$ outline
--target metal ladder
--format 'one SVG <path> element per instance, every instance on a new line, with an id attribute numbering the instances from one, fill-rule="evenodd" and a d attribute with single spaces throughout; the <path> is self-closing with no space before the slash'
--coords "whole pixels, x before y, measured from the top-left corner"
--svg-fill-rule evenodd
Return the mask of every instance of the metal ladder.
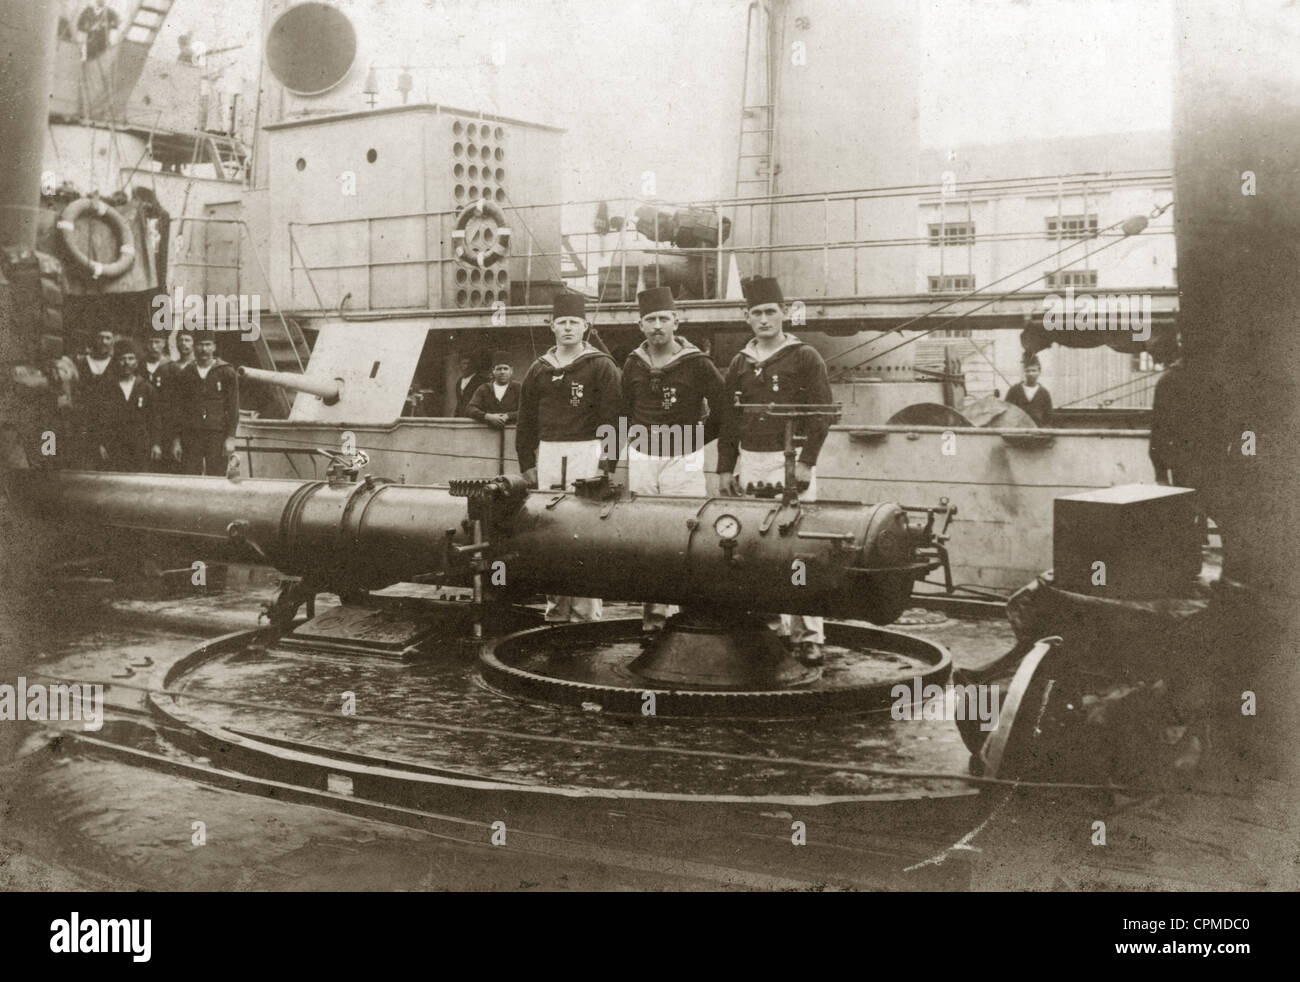
<path id="1" fill-rule="evenodd" d="M 770 37 L 773 11 L 769 8 L 780 4 L 782 0 L 752 0 L 746 12 L 746 33 L 739 127 L 737 145 L 735 198 L 771 198 L 775 185 L 774 153 L 777 133 L 776 81 L 771 55 Z M 756 52 L 761 50 L 761 96 L 754 95 L 759 81 L 751 70 L 751 63 Z M 771 216 L 769 212 L 768 221 L 768 239 L 771 233 Z M 747 171 L 747 161 L 756 161 Z"/>
<path id="2" fill-rule="evenodd" d="M 174 5 L 174 0 L 141 0 L 133 11 L 122 34 L 123 40 L 143 45 L 146 49 L 152 46 L 163 24 Z"/>

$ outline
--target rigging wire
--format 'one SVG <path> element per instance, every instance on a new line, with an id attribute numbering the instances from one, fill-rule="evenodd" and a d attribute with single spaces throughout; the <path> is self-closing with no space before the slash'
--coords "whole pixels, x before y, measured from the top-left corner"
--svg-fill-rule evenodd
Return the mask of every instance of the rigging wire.
<path id="1" fill-rule="evenodd" d="M 1126 218 L 1077 240 L 1057 250 L 968 293 L 945 302 L 890 329 L 890 333 L 898 333 L 913 324 L 926 319 L 941 311 L 980 294 L 988 288 L 1034 268 L 1043 263 L 1077 246 L 1098 238 L 1104 233 L 1124 224 L 1131 219 Z M 847 373 L 904 346 L 935 332 L 936 327 L 883 351 L 875 354 L 851 366 L 845 366 L 836 370 L 834 379 L 840 379 Z M 967 317 L 976 311 L 1022 291 L 1047 274 L 1043 273 L 1014 289 L 1001 294 L 961 314 L 943 319 L 941 325 Z M 1094 250 L 1085 253 L 1080 259 L 1086 259 L 1131 237 L 1124 234 Z M 1157 218 L 1172 205 L 1172 201 L 1153 209 L 1149 217 Z M 877 339 L 872 338 L 840 353 L 838 357 L 867 346 Z"/>

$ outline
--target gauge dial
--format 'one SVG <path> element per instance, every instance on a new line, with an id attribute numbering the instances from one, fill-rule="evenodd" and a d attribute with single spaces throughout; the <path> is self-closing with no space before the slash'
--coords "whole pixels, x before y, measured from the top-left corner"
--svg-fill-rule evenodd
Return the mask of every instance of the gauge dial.
<path id="1" fill-rule="evenodd" d="M 725 514 L 718 517 L 714 526 L 715 532 L 723 539 L 735 539 L 739 534 L 741 530 L 741 524 L 738 518 L 729 514 Z"/>

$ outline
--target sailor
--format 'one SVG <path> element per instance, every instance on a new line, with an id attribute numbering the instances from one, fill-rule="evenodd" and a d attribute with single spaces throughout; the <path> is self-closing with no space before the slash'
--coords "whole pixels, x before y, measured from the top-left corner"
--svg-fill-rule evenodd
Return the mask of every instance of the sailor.
<path id="1" fill-rule="evenodd" d="M 98 468 L 102 465 L 95 441 L 95 421 L 101 410 L 106 387 L 114 377 L 112 367 L 116 335 L 112 330 L 102 329 L 96 332 L 90 349 L 79 354 L 74 359 L 77 379 L 74 388 L 72 413 L 76 438 L 72 457 L 76 467 Z"/>
<path id="2" fill-rule="evenodd" d="M 588 343 L 585 296 L 565 290 L 555 295 L 551 327 L 557 344 L 534 362 L 524 377 L 515 440 L 520 469 L 531 486 L 548 489 L 561 485 L 562 474 L 569 489 L 577 479 L 597 477 L 602 470 L 612 471 L 617 466 L 617 453 L 602 457 L 601 427 L 617 428 L 622 399 L 619 372 L 612 358 Z M 599 621 L 603 609 L 600 598 L 547 597 L 547 621 Z"/>
<path id="3" fill-rule="evenodd" d="M 1036 425 L 1043 427 L 1050 425 L 1050 419 L 1053 407 L 1051 397 L 1046 387 L 1038 384 L 1041 366 L 1036 356 L 1030 356 L 1023 363 L 1023 382 L 1014 384 L 1008 391 L 1005 401 L 1020 408 L 1033 418 Z"/>
<path id="4" fill-rule="evenodd" d="M 669 287 L 657 287 L 638 293 L 641 330 L 646 340 L 627 357 L 623 369 L 623 411 L 626 422 L 629 490 L 637 494 L 708 497 L 704 458 L 704 445 L 717 437 L 717 412 L 706 423 L 707 405 L 718 406 L 723 403 L 723 379 L 711 360 L 692 343 L 676 336 L 679 321 L 672 292 Z M 661 630 L 668 616 L 676 612 L 674 606 L 648 603 L 643 607 L 643 631 Z"/>
<path id="5" fill-rule="evenodd" d="M 238 402 L 238 378 L 234 368 L 215 356 L 216 341 L 206 337 L 196 342 L 196 360 L 181 370 L 178 388 L 178 403 L 180 418 L 180 438 L 173 439 L 172 454 L 174 459 L 180 461 L 186 474 L 226 475 L 229 458 L 235 451 L 235 435 L 239 419 Z"/>
<path id="6" fill-rule="evenodd" d="M 460 359 L 460 376 L 457 383 L 456 394 L 456 400 L 453 415 L 457 417 L 469 417 L 469 406 L 480 385 L 491 380 L 491 376 L 477 368 L 478 358 L 463 354 Z"/>
<path id="7" fill-rule="evenodd" d="M 113 378 L 113 373 L 109 371 L 114 359 L 114 348 L 116 337 L 113 331 L 108 329 L 102 329 L 96 332 L 95 339 L 90 350 L 76 356 L 75 362 L 81 382 L 85 385 L 92 381 L 105 382 Z"/>
<path id="8" fill-rule="evenodd" d="M 140 367 L 140 376 L 153 387 L 159 422 L 161 445 L 170 447 L 173 441 L 179 437 L 179 423 L 177 402 L 180 367 L 174 362 L 165 357 L 167 338 L 161 334 L 151 334 L 147 340 L 147 352 L 145 360 Z M 154 459 L 150 469 L 156 472 L 175 472 L 176 462 L 165 458 Z"/>
<path id="9" fill-rule="evenodd" d="M 493 353 L 492 379 L 480 385 L 474 393 L 467 409 L 467 416 L 499 429 L 518 421 L 521 385 L 513 380 L 513 368 L 510 364 L 508 354 L 502 350 Z"/>
<path id="10" fill-rule="evenodd" d="M 176 332 L 175 343 L 178 357 L 175 362 L 178 369 L 182 369 L 195 361 L 195 340 L 192 332 L 185 330 Z"/>
<path id="11" fill-rule="evenodd" d="M 722 418 L 718 454 L 719 490 L 724 495 L 740 496 L 747 485 L 757 483 L 784 484 L 784 419 L 741 410 L 737 404 L 767 403 L 825 405 L 833 401 L 825 362 L 815 349 L 782 330 L 787 308 L 776 279 L 755 276 L 742 282 L 746 315 L 753 337 L 731 362 L 725 380 L 725 392 L 732 395 L 718 406 Z M 815 465 L 829 430 L 829 416 L 813 416 L 795 420 L 795 435 L 804 439 L 794 468 L 801 501 L 815 501 L 817 492 Z M 824 633 L 822 617 L 781 615 L 779 624 L 771 625 L 789 640 L 798 659 L 808 665 L 821 664 Z"/>
<path id="12" fill-rule="evenodd" d="M 79 15 L 76 26 L 79 34 L 84 36 L 82 42 L 83 60 L 93 60 L 109 47 L 120 25 L 120 17 L 114 9 L 106 6 L 105 0 L 95 0 L 92 4 L 86 6 Z"/>
<path id="13" fill-rule="evenodd" d="M 161 460 L 158 407 L 154 388 L 140 374 L 135 341 L 123 340 L 117 343 L 114 356 L 115 378 L 106 385 L 94 425 L 95 443 L 99 458 L 107 470 L 139 472 L 146 470 L 150 462 Z"/>

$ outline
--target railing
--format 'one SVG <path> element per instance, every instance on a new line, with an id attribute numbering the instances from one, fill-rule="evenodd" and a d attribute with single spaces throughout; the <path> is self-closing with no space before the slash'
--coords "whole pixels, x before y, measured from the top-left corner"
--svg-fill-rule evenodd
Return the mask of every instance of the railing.
<path id="1" fill-rule="evenodd" d="M 580 281 L 583 290 L 600 289 L 598 269 L 618 269 L 617 302 L 626 302 L 630 252 L 641 253 L 647 260 L 635 268 L 633 283 L 643 274 L 647 286 L 663 282 L 666 257 L 689 262 L 683 282 L 691 299 L 726 299 L 730 262 L 749 272 L 765 272 L 788 280 L 787 292 L 807 297 L 895 296 L 909 292 L 897 281 L 882 289 L 874 269 L 863 270 L 865 249 L 927 250 L 935 246 L 928 234 L 872 237 L 862 235 L 863 225 L 903 224 L 891 200 L 914 197 L 920 207 L 940 205 L 940 223 L 947 221 L 945 209 L 995 197 L 1058 197 L 1081 197 L 1124 189 L 1166 191 L 1173 187 L 1170 171 L 1148 171 L 1109 175 L 1078 175 L 978 182 L 948 188 L 926 185 L 672 203 L 628 197 L 536 205 L 501 204 L 512 231 L 510 261 L 523 266 L 524 305 L 541 302 L 531 297 L 531 284 L 539 280 Z M 392 309 L 376 302 L 375 272 L 403 267 L 423 269 L 425 309 L 435 309 L 432 282 L 455 283 L 456 272 L 470 269 L 452 254 L 429 255 L 429 242 L 448 241 L 448 231 L 463 208 L 289 224 L 291 299 L 294 309 L 323 311 L 339 305 L 323 300 L 313 274 L 364 272 L 366 297 L 351 297 L 351 304 L 362 309 Z M 731 239 L 712 246 L 671 247 L 659 242 L 658 213 L 690 208 L 712 214 L 720 231 L 730 221 Z M 978 246 L 996 243 L 1028 242 L 1057 243 L 1070 237 L 1040 228 L 976 233 L 955 244 L 944 244 L 942 231 L 936 248 L 942 277 L 944 255 L 955 249 L 965 252 L 969 269 Z M 412 258 L 374 259 L 375 234 L 385 223 L 421 222 L 423 249 Z M 604 204 L 619 227 L 605 233 L 584 229 L 550 236 L 533 234 L 536 227 L 561 228 L 576 209 L 591 214 Z M 364 259 L 331 263 L 309 263 L 306 254 L 332 237 L 335 242 L 363 243 Z M 635 211 L 644 205 L 656 209 L 651 238 L 636 232 Z M 768 221 L 785 241 L 764 245 L 744 241 Z M 455 302 L 439 307 L 493 308 L 494 302 L 469 303 L 470 289 L 459 299 L 455 285 L 445 288 Z M 1071 255 L 1061 260 L 1043 260 L 1044 271 L 1029 275 L 1031 282 L 1075 260 Z M 915 277 L 923 262 L 895 263 L 896 279 Z M 306 275 L 315 303 L 314 309 L 297 291 L 298 273 Z M 1172 222 L 1147 229 L 1146 235 L 1172 235 Z M 1078 236 L 1079 256 L 1085 256 L 1092 234 Z M 914 210 L 907 221 L 914 229 L 922 225 Z M 852 251 L 851 265 L 837 261 L 844 251 Z M 490 286 L 479 293 L 496 299 Z M 1153 283 L 1154 290 L 1173 286 Z"/>
<path id="2" fill-rule="evenodd" d="M 170 263 L 171 268 L 199 268 L 205 270 L 233 270 L 235 279 L 235 295 L 242 297 L 243 243 L 247 237 L 248 251 L 256 264 L 261 280 L 265 284 L 271 304 L 283 329 L 285 338 L 292 352 L 298 371 L 304 373 L 306 365 L 300 346 L 300 336 L 296 335 L 284 315 L 277 299 L 267 270 L 256 250 L 247 224 L 243 219 L 212 217 L 188 216 L 180 218 L 176 235 L 177 240 L 183 235 L 186 225 L 192 223 L 207 225 L 233 225 L 239 228 L 240 234 L 236 241 L 236 262 L 232 264 L 223 264 L 185 260 Z M 277 361 L 266 334 L 259 326 L 258 337 L 270 365 L 276 367 Z M 204 283 L 204 294 L 210 292 L 205 274 Z M 191 251 L 187 242 L 187 255 Z"/>

